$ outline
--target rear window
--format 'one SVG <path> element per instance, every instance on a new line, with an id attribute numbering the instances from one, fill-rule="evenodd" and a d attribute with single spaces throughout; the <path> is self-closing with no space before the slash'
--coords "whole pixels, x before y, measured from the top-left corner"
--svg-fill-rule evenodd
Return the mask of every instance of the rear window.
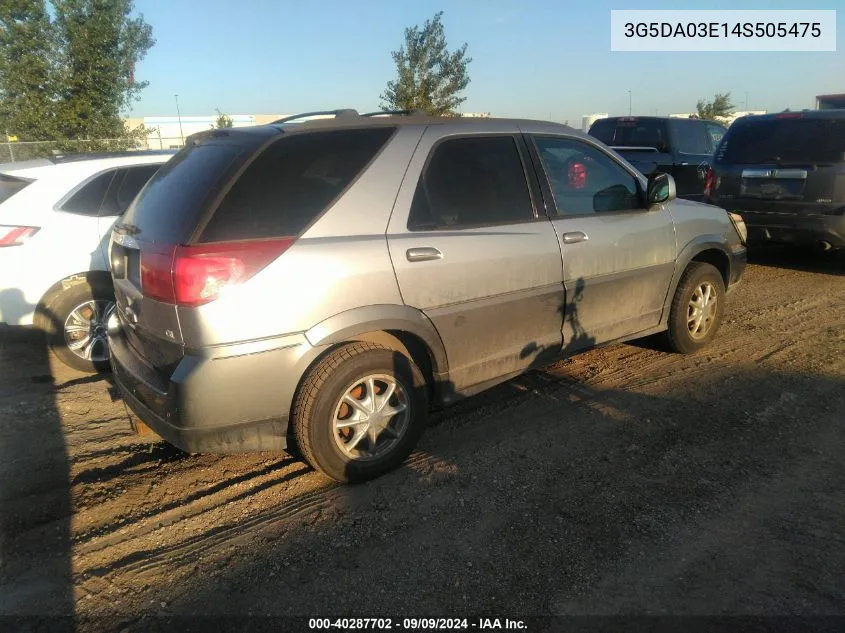
<path id="1" fill-rule="evenodd" d="M 179 152 L 159 169 L 141 193 L 131 204 L 124 217 L 124 224 L 134 226 L 140 239 L 152 242 L 178 243 L 186 240 L 195 227 L 214 186 L 243 150 L 240 146 L 228 143 L 217 142 L 188 146 Z"/>
<path id="2" fill-rule="evenodd" d="M 374 157 L 392 134 L 393 128 L 375 128 L 294 134 L 281 138 L 263 151 L 248 167 L 226 195 L 203 231 L 200 242 L 212 242 L 298 235 L 349 185 Z"/>
<path id="3" fill-rule="evenodd" d="M 625 147 L 645 147 L 654 148 L 660 151 L 668 151 L 668 141 L 664 121 L 648 119 L 600 119 L 594 123 L 588 133 L 608 146 Z"/>
<path id="4" fill-rule="evenodd" d="M 33 181 L 30 180 L 13 177 L 5 174 L 0 174 L 0 203 L 4 202 L 12 196 L 20 191 Z"/>
<path id="5" fill-rule="evenodd" d="M 785 118 L 734 122 L 717 151 L 716 162 L 741 165 L 748 164 L 829 163 L 845 161 L 845 119 Z"/>
<path id="6" fill-rule="evenodd" d="M 677 119 L 670 122 L 673 135 L 674 146 L 679 153 L 695 155 L 707 155 L 712 153 L 710 138 L 704 123 L 702 122 L 690 119 Z"/>

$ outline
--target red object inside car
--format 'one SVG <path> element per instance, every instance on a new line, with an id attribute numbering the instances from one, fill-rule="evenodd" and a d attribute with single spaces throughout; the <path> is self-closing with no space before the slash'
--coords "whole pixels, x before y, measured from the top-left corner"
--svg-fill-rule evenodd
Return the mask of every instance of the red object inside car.
<path id="1" fill-rule="evenodd" d="M 577 162 L 570 165 L 568 176 L 569 187 L 576 189 L 580 189 L 585 187 L 587 180 L 587 169 L 585 163 Z"/>

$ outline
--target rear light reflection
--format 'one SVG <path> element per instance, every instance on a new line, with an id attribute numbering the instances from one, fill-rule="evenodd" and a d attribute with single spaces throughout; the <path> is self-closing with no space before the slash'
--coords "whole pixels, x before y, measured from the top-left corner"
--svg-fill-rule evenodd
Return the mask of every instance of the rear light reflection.
<path id="1" fill-rule="evenodd" d="M 714 173 L 712 168 L 708 168 L 705 175 L 705 180 L 704 193 L 705 197 L 709 197 L 711 195 L 713 186 L 714 178 Z"/>
<path id="2" fill-rule="evenodd" d="M 141 252 L 141 284 L 144 295 L 157 300 L 182 306 L 198 306 L 214 301 L 225 287 L 245 282 L 259 272 L 291 246 L 295 238 L 285 238 L 256 241 L 221 243 L 187 246 L 177 246 L 171 253 L 151 252 Z"/>
<path id="3" fill-rule="evenodd" d="M 26 240 L 32 237 L 40 229 L 36 227 L 7 226 L 0 226 L 0 247 L 18 246 L 23 244 Z"/>

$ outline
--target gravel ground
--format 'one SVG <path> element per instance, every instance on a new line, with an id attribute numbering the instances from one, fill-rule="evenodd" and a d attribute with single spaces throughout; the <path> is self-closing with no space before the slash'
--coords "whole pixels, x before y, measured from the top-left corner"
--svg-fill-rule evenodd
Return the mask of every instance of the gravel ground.
<path id="1" fill-rule="evenodd" d="M 111 398 L 109 380 L 72 373 L 47 355 L 36 337 L 11 331 L 0 333 L 0 615 L 71 614 L 94 629 L 102 616 L 183 615 L 424 616 L 511 615 L 845 615 L 845 260 L 844 256 L 811 257 L 786 251 L 761 255 L 748 268 L 742 285 L 730 296 L 726 322 L 712 346 L 692 357 L 667 354 L 653 340 L 598 349 L 524 376 L 459 405 L 434 421 L 406 466 L 376 481 L 353 487 L 337 486 L 287 455 L 191 456 L 131 434 L 123 402 Z"/>

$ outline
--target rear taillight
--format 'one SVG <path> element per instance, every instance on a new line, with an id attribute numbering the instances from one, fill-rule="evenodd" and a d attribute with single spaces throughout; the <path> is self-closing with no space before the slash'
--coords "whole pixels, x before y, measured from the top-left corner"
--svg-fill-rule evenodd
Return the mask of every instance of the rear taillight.
<path id="1" fill-rule="evenodd" d="M 269 240 L 207 244 L 188 246 L 177 246 L 170 252 L 141 252 L 141 284 L 144 295 L 154 299 L 183 306 L 198 306 L 212 301 L 217 298 L 223 288 L 244 282 L 256 274 L 291 246 L 295 238 L 281 238 Z"/>
<path id="2" fill-rule="evenodd" d="M 35 227 L 9 226 L 0 226 L 0 247 L 16 246 L 21 245 L 28 239 L 38 232 L 39 228 Z"/>
<path id="3" fill-rule="evenodd" d="M 704 196 L 706 197 L 710 197 L 712 191 L 714 178 L 714 173 L 712 168 L 708 168 L 705 175 Z"/>

